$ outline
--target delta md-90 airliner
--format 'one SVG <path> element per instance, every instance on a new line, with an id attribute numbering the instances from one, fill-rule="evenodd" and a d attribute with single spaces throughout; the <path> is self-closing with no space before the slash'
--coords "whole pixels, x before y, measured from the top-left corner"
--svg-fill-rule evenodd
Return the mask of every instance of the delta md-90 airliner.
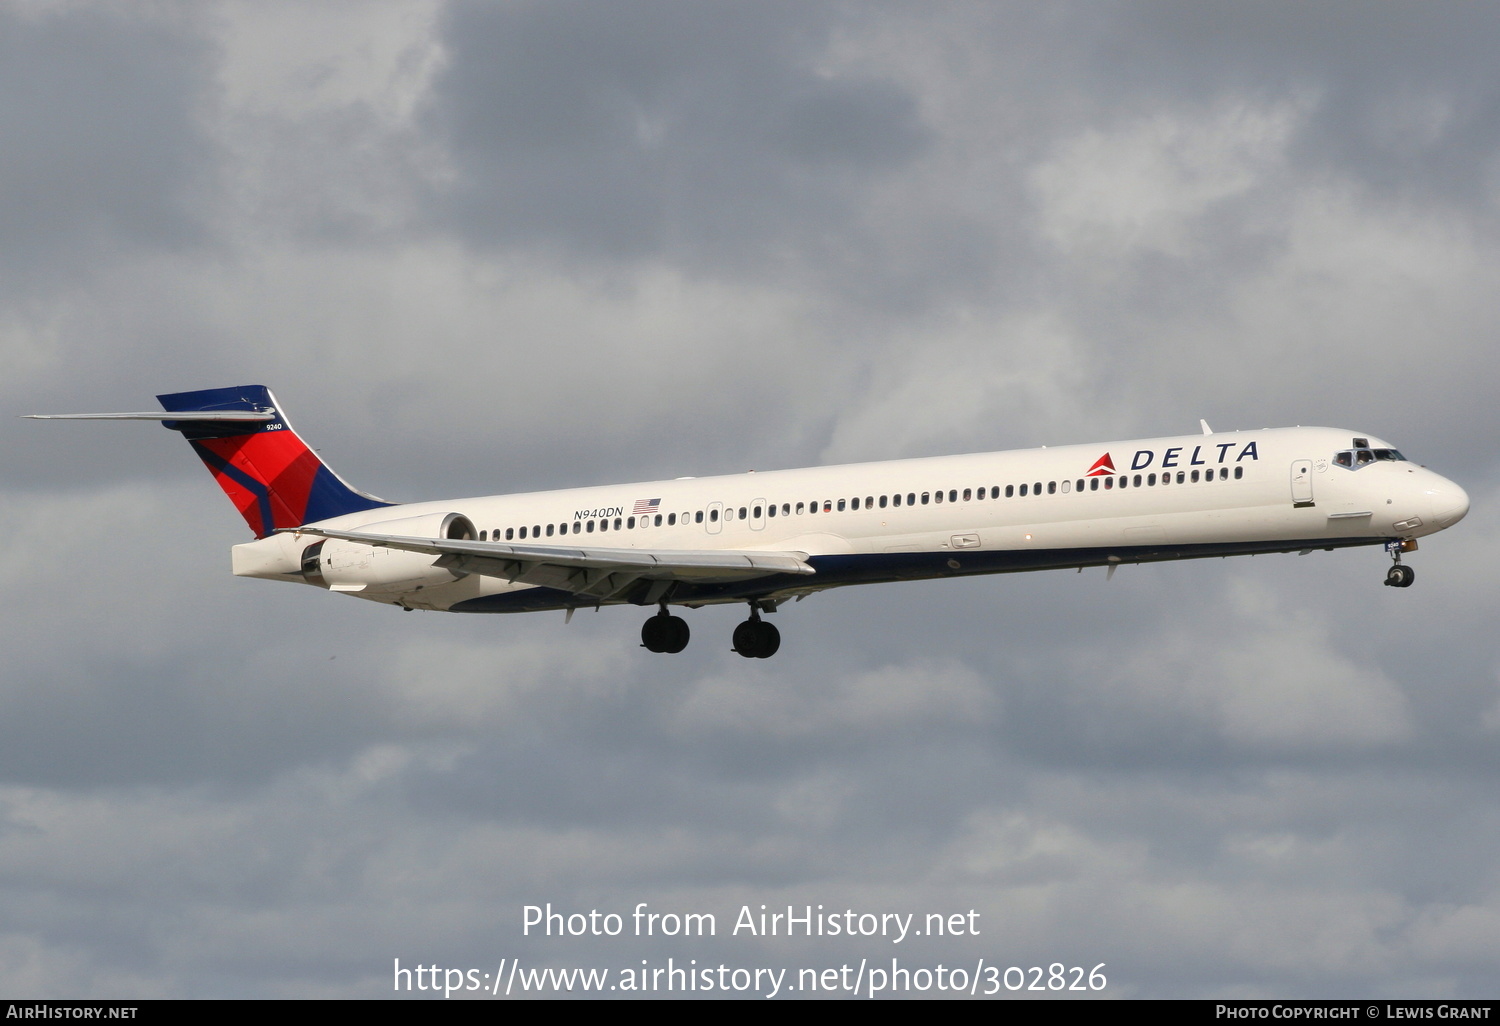
<path id="1" fill-rule="evenodd" d="M 1415 577 L 1401 556 L 1417 548 L 1416 539 L 1454 525 L 1468 513 L 1470 499 L 1460 486 L 1407 460 L 1394 446 L 1360 431 L 1302 427 L 1214 434 L 1205 422 L 1195 435 L 399 504 L 385 501 L 346 485 L 297 435 L 265 386 L 241 386 L 160 395 L 165 412 L 55 415 L 57 419 L 157 420 L 185 436 L 246 520 L 257 540 L 232 547 L 234 574 L 305 584 L 407 609 L 514 613 L 625 604 L 658 608 L 641 629 L 642 646 L 653 652 L 681 652 L 690 640 L 688 624 L 668 608 L 745 602 L 750 616 L 733 630 L 733 649 L 746 658 L 769 658 L 780 646 L 779 631 L 761 616 L 823 588 L 1032 570 L 1096 567 L 1192 558 L 1382 545 L 1392 560 L 1384 584 L 1405 589 Z"/>

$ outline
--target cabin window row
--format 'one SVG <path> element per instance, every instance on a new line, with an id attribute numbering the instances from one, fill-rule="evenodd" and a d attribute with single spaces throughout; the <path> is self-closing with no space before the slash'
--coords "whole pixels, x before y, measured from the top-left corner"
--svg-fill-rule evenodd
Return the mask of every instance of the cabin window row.
<path id="1" fill-rule="evenodd" d="M 1067 494 L 1076 488 L 1078 492 L 1159 486 L 1229 480 L 1231 475 L 1228 467 L 1214 469 L 1128 475 L 1094 477 L 1071 480 L 1029 483 L 927 492 L 806 501 L 802 502 L 734 507 L 723 510 L 722 521 L 727 522 L 755 518 L 866 510 L 993 499 L 1059 494 Z M 577 521 L 566 523 L 505 528 L 503 540 L 524 540 L 573 534 L 615 531 L 677 525 L 678 513 L 649 516 Z M 691 523 L 717 523 L 722 519 L 718 507 L 691 514 Z M 1243 479 L 1243 466 L 1233 468 L 1233 479 Z M 502 540 L 502 530 L 494 529 L 493 540 Z M 690 523 L 690 514 L 682 513 L 682 524 Z M 488 532 L 481 531 L 480 541 L 486 541 Z"/>
<path id="2" fill-rule="evenodd" d="M 524 526 L 480 532 L 480 540 L 508 541 L 546 538 L 584 533 L 605 533 L 612 529 L 616 531 L 649 527 L 674 526 L 678 523 L 678 513 L 648 516 L 578 521 L 567 523 Z M 689 513 L 683 513 L 681 519 L 684 524 L 689 523 Z M 702 523 L 702 512 L 697 515 L 697 522 Z"/>

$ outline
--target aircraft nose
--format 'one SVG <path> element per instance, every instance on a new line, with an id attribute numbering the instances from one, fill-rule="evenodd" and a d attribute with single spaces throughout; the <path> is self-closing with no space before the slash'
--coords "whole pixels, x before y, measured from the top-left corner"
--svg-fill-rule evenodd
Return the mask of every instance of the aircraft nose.
<path id="1" fill-rule="evenodd" d="M 1434 512 L 1434 520 L 1442 528 L 1447 528 L 1458 522 L 1470 511 L 1470 501 L 1467 492 L 1456 484 L 1445 479 L 1441 485 L 1431 490 L 1431 507 Z"/>

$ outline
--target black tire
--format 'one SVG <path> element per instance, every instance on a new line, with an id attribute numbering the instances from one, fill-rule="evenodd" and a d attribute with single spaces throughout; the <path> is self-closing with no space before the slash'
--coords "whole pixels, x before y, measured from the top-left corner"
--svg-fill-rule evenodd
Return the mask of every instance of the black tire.
<path id="1" fill-rule="evenodd" d="M 690 638 L 690 630 L 685 620 L 676 616 L 668 616 L 666 618 L 664 652 L 674 654 L 682 652 L 688 645 Z"/>
<path id="2" fill-rule="evenodd" d="M 659 614 L 646 620 L 641 629 L 642 645 L 652 652 L 674 654 L 684 650 L 690 639 L 690 630 L 687 624 L 681 617 L 665 614 Z"/>
<path id="3" fill-rule="evenodd" d="M 665 651 L 663 623 L 664 618 L 660 616 L 653 616 L 644 622 L 641 631 L 642 645 L 651 652 L 658 653 Z"/>
<path id="4" fill-rule="evenodd" d="M 746 658 L 768 658 L 778 651 L 780 644 L 780 632 L 773 624 L 758 620 L 747 620 L 737 626 L 733 635 L 733 647 L 736 652 Z"/>
<path id="5" fill-rule="evenodd" d="M 779 650 L 781 641 L 779 631 L 772 623 L 762 621 L 759 625 L 760 643 L 760 648 L 756 655 L 763 659 L 769 658 Z"/>
<path id="6" fill-rule="evenodd" d="M 760 658 L 761 638 L 760 621 L 747 620 L 737 625 L 732 636 L 732 643 L 734 651 L 746 658 Z"/>

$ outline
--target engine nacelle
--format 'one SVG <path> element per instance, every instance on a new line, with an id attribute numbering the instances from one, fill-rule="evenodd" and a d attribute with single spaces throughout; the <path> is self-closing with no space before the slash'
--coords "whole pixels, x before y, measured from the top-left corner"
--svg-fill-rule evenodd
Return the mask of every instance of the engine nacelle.
<path id="1" fill-rule="evenodd" d="M 301 558 L 301 568 L 305 580 L 338 591 L 374 591 L 397 592 L 450 583 L 463 576 L 433 565 L 437 556 L 337 539 L 325 539 L 306 547 Z M 472 522 L 465 515 L 450 512 L 429 514 L 362 525 L 356 530 L 418 538 L 471 539 L 477 537 Z"/>

